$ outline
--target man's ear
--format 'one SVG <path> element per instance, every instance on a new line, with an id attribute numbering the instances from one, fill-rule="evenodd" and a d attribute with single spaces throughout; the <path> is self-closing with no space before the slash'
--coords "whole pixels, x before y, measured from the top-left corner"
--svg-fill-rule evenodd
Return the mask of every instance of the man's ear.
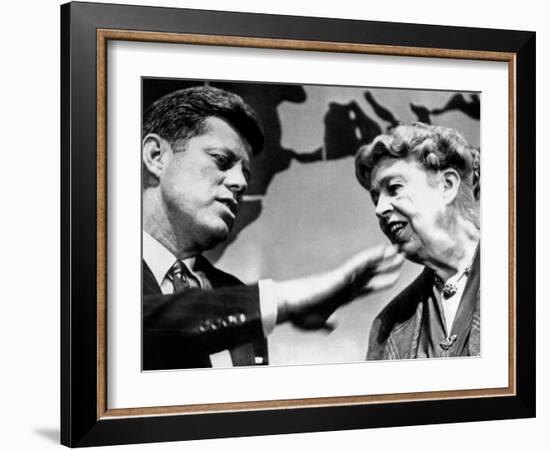
<path id="1" fill-rule="evenodd" d="M 144 137 L 142 145 L 142 158 L 143 164 L 149 174 L 155 178 L 159 179 L 162 172 L 167 162 L 167 157 L 169 144 L 162 138 L 158 134 L 150 133 Z"/>
<path id="2" fill-rule="evenodd" d="M 442 171 L 443 193 L 445 200 L 447 204 L 451 204 L 455 199 L 458 193 L 458 190 L 461 182 L 461 178 L 459 174 L 454 168 L 449 168 Z"/>

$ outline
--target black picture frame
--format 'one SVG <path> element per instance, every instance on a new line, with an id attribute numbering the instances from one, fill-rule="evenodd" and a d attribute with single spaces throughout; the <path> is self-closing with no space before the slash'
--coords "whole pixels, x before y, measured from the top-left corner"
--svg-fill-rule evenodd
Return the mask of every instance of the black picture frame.
<path id="1" fill-rule="evenodd" d="M 61 6 L 61 355 L 61 443 L 72 447 L 320 431 L 534 417 L 535 411 L 535 65 L 535 32 L 347 20 L 87 3 L 76 2 Z M 390 47 L 415 48 L 411 55 L 456 57 L 456 52 L 486 52 L 507 54 L 514 70 L 511 77 L 511 95 L 515 109 L 511 133 L 515 162 L 515 173 L 511 173 L 511 195 L 515 196 L 514 236 L 515 250 L 513 257 L 515 309 L 515 357 L 511 377 L 515 381 L 514 392 L 507 395 L 379 403 L 313 406 L 220 412 L 121 417 L 109 417 L 101 406 L 101 375 L 104 370 L 99 353 L 104 337 L 98 331 L 98 319 L 105 313 L 98 305 L 98 292 L 101 288 L 102 245 L 97 231 L 103 227 L 97 204 L 103 191 L 97 187 L 99 177 L 97 128 L 103 118 L 98 113 L 98 52 L 102 41 L 98 40 L 98 29 L 162 33 L 182 33 L 198 35 L 324 43 L 330 45 L 346 44 L 375 46 L 381 54 Z"/>

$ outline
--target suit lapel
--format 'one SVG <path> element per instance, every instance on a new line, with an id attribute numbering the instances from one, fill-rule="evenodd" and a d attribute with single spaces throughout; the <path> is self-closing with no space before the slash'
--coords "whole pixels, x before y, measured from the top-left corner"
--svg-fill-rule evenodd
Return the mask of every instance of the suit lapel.
<path id="1" fill-rule="evenodd" d="M 143 295 L 157 295 L 162 294 L 161 289 L 156 280 L 152 272 L 144 260 L 142 262 L 142 289 Z"/>
<path id="2" fill-rule="evenodd" d="M 195 262 L 194 271 L 201 279 L 202 284 L 203 282 L 204 289 L 209 289 L 221 287 L 225 287 L 226 283 L 224 279 L 220 276 L 221 272 L 216 269 L 206 258 L 201 255 L 197 255 Z"/>

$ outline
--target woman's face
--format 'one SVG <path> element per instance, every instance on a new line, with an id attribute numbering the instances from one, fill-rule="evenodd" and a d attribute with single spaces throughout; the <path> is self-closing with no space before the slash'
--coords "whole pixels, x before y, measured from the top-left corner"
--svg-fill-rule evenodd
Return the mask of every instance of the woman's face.
<path id="1" fill-rule="evenodd" d="M 421 263 L 437 252 L 437 242 L 444 237 L 445 230 L 444 223 L 446 204 L 444 197 L 444 180 L 440 173 L 426 171 L 419 163 L 412 159 L 401 159 L 389 157 L 385 157 L 378 162 L 371 173 L 371 186 L 370 193 L 375 206 L 381 229 L 391 241 L 399 246 L 400 250 L 410 260 Z"/>

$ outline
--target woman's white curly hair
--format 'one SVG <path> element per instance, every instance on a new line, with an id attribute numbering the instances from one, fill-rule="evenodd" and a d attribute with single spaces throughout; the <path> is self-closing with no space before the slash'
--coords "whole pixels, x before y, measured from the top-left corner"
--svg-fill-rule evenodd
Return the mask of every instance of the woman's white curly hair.
<path id="1" fill-rule="evenodd" d="M 371 186 L 371 173 L 378 162 L 384 157 L 397 158 L 412 158 L 421 164 L 426 170 L 435 172 L 451 168 L 455 169 L 460 176 L 461 180 L 456 201 L 456 206 L 463 216 L 479 227 L 480 166 L 480 152 L 478 148 L 470 146 L 460 133 L 451 128 L 428 125 L 419 122 L 398 125 L 386 134 L 379 135 L 369 144 L 361 147 L 356 154 L 355 160 L 356 176 L 362 186 L 370 192 Z"/>

